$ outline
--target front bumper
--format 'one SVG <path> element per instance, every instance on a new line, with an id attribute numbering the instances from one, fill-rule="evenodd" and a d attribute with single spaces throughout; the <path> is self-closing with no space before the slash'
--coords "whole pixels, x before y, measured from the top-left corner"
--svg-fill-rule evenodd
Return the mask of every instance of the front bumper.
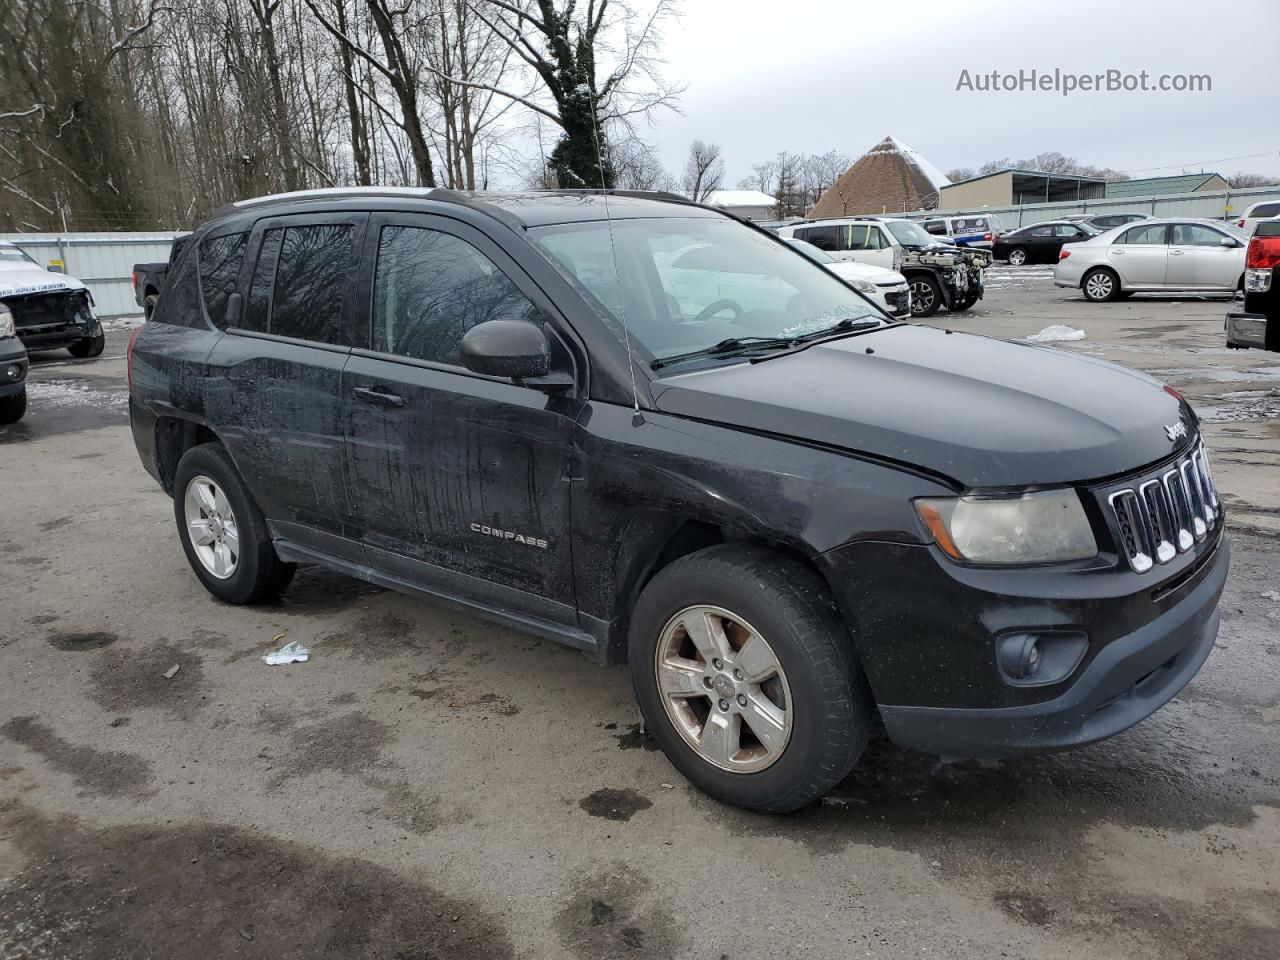
<path id="1" fill-rule="evenodd" d="M 1178 604 L 1144 626 L 1105 645 L 1065 692 L 1054 699 L 1024 706 L 992 709 L 963 709 L 914 706 L 880 706 L 888 735 L 900 746 L 952 757 L 998 758 L 1069 749 L 1106 739 L 1145 719 L 1178 694 L 1203 665 L 1215 643 L 1219 621 L 1217 606 L 1229 565 L 1229 545 L 1224 536 L 1208 565 L 1208 570 Z"/>
<path id="2" fill-rule="evenodd" d="M 26 350 L 18 338 L 0 338 L 0 397 L 6 397 L 19 393 L 24 389 L 29 367 L 29 363 Z"/>

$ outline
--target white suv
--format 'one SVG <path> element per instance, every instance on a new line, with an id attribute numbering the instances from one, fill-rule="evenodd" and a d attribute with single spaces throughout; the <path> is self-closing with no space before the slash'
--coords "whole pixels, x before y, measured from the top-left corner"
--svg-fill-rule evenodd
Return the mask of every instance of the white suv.
<path id="1" fill-rule="evenodd" d="M 839 261 L 852 261 L 897 271 L 905 276 L 910 286 L 912 316 L 928 318 L 944 306 L 953 311 L 969 310 L 983 295 L 983 270 L 990 262 L 990 253 L 972 248 L 957 248 L 929 235 L 918 223 L 903 218 L 859 216 L 838 218 L 785 226 L 776 231 L 782 238 L 807 241 Z"/>
<path id="2" fill-rule="evenodd" d="M 1251 236 L 1255 231 L 1258 221 L 1280 217 L 1280 202 L 1274 201 L 1261 201 L 1250 205 L 1245 211 L 1244 215 L 1237 222 L 1238 227 Z"/>

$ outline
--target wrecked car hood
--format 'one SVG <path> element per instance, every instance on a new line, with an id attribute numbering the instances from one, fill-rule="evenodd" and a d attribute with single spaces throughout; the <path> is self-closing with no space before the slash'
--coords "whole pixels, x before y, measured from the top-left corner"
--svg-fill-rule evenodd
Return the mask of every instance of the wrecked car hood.
<path id="1" fill-rule="evenodd" d="M 743 363 L 664 378 L 655 384 L 656 406 L 661 412 L 807 440 L 897 461 L 944 475 L 969 488 L 1069 483 L 1125 473 L 1167 456 L 1196 436 L 1196 418 L 1184 401 L 1151 377 L 1113 364 L 1052 349 L 903 324 L 824 343 L 761 363 Z"/>
<path id="2" fill-rule="evenodd" d="M 31 264 L 13 263 L 0 263 L 0 298 L 33 294 L 64 291 L 87 290 L 86 285 L 74 277 L 45 270 Z"/>

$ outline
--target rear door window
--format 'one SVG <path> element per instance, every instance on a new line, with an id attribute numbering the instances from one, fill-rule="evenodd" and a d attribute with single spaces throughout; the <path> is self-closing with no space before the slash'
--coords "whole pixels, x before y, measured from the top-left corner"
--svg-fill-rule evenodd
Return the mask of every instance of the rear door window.
<path id="1" fill-rule="evenodd" d="M 946 235 L 948 232 L 947 223 L 942 220 L 935 220 L 931 221 L 927 221 L 923 223 L 923 229 L 928 233 L 932 235 Z"/>
<path id="2" fill-rule="evenodd" d="M 1045 238 L 1053 236 L 1055 229 L 1051 226 L 1044 226 L 1042 227 L 1033 227 L 1028 233 L 1028 237 L 1041 238 Z"/>
<path id="3" fill-rule="evenodd" d="M 849 229 L 849 241 L 848 250 L 879 250 L 885 246 L 879 227 L 868 224 L 853 224 Z"/>
<path id="4" fill-rule="evenodd" d="M 798 229 L 794 232 L 796 237 L 812 244 L 822 250 L 829 252 L 843 250 L 842 244 L 844 228 L 840 226 L 823 226 Z"/>
<path id="5" fill-rule="evenodd" d="M 350 222 L 329 224 L 310 224 L 285 227 L 281 238 L 272 296 L 269 332 L 276 335 L 338 345 L 351 345 L 351 336 L 344 319 L 344 298 L 351 285 L 351 269 L 355 228 Z"/>
<path id="6" fill-rule="evenodd" d="M 224 327 L 227 300 L 236 287 L 248 239 L 248 232 L 243 232 L 201 240 L 198 259 L 201 294 L 207 318 L 217 326 Z"/>
<path id="7" fill-rule="evenodd" d="M 1266 203 L 1257 205 L 1248 215 L 1251 218 L 1268 218 L 1280 215 L 1280 203 Z"/>
<path id="8" fill-rule="evenodd" d="M 1167 224 L 1155 224 L 1133 227 L 1122 233 L 1116 242 L 1125 245 L 1161 245 L 1166 243 Z"/>

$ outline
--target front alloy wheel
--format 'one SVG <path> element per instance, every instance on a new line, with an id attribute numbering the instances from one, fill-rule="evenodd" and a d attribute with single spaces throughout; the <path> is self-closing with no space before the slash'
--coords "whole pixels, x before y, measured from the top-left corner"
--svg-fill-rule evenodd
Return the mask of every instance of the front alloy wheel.
<path id="1" fill-rule="evenodd" d="M 1008 255 L 1008 263 L 1012 266 L 1023 266 L 1027 261 L 1027 255 L 1026 251 L 1020 248 L 1014 248 Z"/>
<path id="2" fill-rule="evenodd" d="M 657 646 L 655 666 L 657 683 L 668 718 L 686 743 L 702 758 L 720 769 L 737 773 L 753 773 L 771 766 L 782 754 L 792 733 L 791 694 L 779 659 L 764 637 L 741 617 L 719 606 L 692 606 L 680 611 L 666 623 Z"/>
<path id="3" fill-rule="evenodd" d="M 221 580 L 229 579 L 235 574 L 240 554 L 239 530 L 235 515 L 222 489 L 210 477 L 199 475 L 192 478 L 187 486 L 184 501 L 185 518 L 191 545 L 197 559 L 208 573 Z"/>

